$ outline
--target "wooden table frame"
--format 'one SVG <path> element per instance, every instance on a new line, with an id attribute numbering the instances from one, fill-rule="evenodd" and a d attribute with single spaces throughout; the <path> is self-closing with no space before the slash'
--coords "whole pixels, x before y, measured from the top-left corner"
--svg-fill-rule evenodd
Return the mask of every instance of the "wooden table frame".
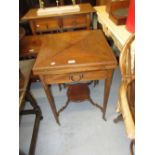
<path id="1" fill-rule="evenodd" d="M 52 111 L 54 115 L 54 117 L 57 123 L 60 125 L 59 117 L 58 113 L 58 109 L 57 111 L 56 107 L 52 91 L 50 89 L 49 85 L 46 81 L 44 77 L 44 75 L 40 75 L 39 77 L 47 97 Z M 113 70 L 108 70 L 105 76 L 101 77 L 104 79 L 105 79 L 104 95 L 103 108 L 102 107 L 103 113 L 103 118 L 106 122 L 106 116 L 105 118 L 106 112 L 108 99 L 111 85 L 113 74 Z M 98 80 L 98 78 L 96 79 L 97 78 L 93 79 L 90 80 Z"/>
<path id="2" fill-rule="evenodd" d="M 101 80 L 105 79 L 104 98 L 102 109 L 103 113 L 103 119 L 106 120 L 105 118 L 107 105 L 113 74 L 113 72 L 117 65 L 116 59 L 112 51 L 102 33 L 100 30 L 84 30 L 86 31 L 72 32 L 68 32 L 59 34 L 49 35 L 49 41 L 43 46 L 42 46 L 33 69 L 34 74 L 39 76 L 47 97 L 52 111 L 55 119 L 58 124 L 60 124 L 59 119 L 58 111 L 56 107 L 52 91 L 50 91 L 49 85 L 60 83 L 65 83 L 77 81 L 79 82 L 93 80 Z M 70 58 L 75 58 L 78 62 L 74 64 L 63 64 Z M 61 47 L 56 45 L 57 41 L 61 42 Z M 51 60 L 57 63 L 53 65 L 49 65 L 51 62 Z M 56 44 L 49 44 L 53 41 Z M 84 58 L 83 54 L 86 55 L 88 56 Z M 92 39 L 95 42 L 92 45 Z M 53 54 L 52 51 L 48 49 L 53 49 Z M 79 50 L 78 53 L 74 51 Z M 59 49 L 63 47 L 63 49 Z M 73 39 L 70 38 L 75 38 Z"/>

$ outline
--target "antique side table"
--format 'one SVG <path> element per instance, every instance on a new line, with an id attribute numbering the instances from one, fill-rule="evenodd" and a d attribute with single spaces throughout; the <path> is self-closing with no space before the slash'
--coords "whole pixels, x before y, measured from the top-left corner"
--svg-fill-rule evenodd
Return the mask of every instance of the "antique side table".
<path id="1" fill-rule="evenodd" d="M 47 96 L 49 102 L 56 121 L 59 124 L 58 110 L 57 110 L 52 92 L 50 90 L 49 85 L 57 83 L 66 83 L 79 82 L 91 80 L 98 80 L 105 79 L 104 98 L 102 109 L 103 114 L 103 118 L 105 119 L 106 110 L 110 89 L 111 84 L 113 75 L 113 72 L 117 65 L 117 61 L 103 34 L 101 30 L 86 30 L 84 31 L 68 32 L 56 34 L 48 35 L 47 34 L 45 39 L 46 41 L 41 47 L 35 63 L 33 69 L 34 74 L 39 76 L 43 87 Z"/>

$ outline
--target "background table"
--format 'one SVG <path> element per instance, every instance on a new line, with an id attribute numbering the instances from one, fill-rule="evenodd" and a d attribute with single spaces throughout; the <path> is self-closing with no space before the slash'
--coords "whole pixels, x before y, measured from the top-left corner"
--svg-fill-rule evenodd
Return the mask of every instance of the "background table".
<path id="1" fill-rule="evenodd" d="M 131 35 L 131 33 L 126 29 L 125 25 L 119 25 L 119 26 L 114 23 L 109 17 L 109 15 L 106 11 L 106 5 L 102 5 L 104 6 L 98 6 L 94 7 L 96 11 L 97 15 L 98 22 L 102 25 L 102 28 L 105 34 L 108 36 L 112 37 L 113 40 L 115 44 L 121 52 L 123 46 L 124 46 L 125 43 Z"/>
<path id="2" fill-rule="evenodd" d="M 95 12 L 96 12 L 94 8 L 88 3 L 83 3 L 85 4 L 79 4 L 80 10 L 81 11 L 75 12 L 66 13 L 58 14 L 47 15 L 41 16 L 37 15 L 37 10 L 39 9 L 33 8 L 35 9 L 31 9 L 20 19 L 23 21 L 28 21 L 29 23 L 33 34 L 45 32 L 54 31 L 59 31 L 59 32 L 70 29 L 75 29 L 84 28 L 89 29 L 93 28 L 93 17 Z"/>

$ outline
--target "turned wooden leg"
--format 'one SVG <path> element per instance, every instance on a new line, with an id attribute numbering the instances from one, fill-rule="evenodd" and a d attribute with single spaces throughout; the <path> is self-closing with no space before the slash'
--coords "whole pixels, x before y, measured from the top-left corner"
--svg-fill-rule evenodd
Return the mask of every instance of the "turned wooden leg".
<path id="1" fill-rule="evenodd" d="M 105 118 L 107 105 L 110 89 L 113 75 L 113 70 L 109 70 L 111 71 L 107 71 L 109 72 L 108 75 L 108 76 L 105 80 L 104 96 L 103 109 L 103 118 L 106 122 L 106 116 Z"/>
<path id="2" fill-rule="evenodd" d="M 54 98 L 51 91 L 50 90 L 48 86 L 44 81 L 44 80 L 43 76 L 40 76 L 41 82 L 44 89 L 47 97 L 52 111 L 55 119 L 58 124 L 60 125 L 60 124 L 57 111 L 55 104 Z"/>

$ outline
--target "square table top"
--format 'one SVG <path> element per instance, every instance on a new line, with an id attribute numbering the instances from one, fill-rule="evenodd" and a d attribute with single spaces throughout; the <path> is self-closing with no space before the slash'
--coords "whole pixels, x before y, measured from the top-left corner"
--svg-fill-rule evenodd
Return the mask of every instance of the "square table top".
<path id="1" fill-rule="evenodd" d="M 82 71 L 97 70 L 109 68 L 113 69 L 117 66 L 117 62 L 112 50 L 108 44 L 101 30 L 83 30 L 81 31 L 67 32 L 56 34 L 44 35 L 44 43 L 41 45 L 40 50 L 33 68 L 34 74 L 48 74 L 53 72 L 54 74 L 58 74 L 62 72 L 65 73 Z"/>

